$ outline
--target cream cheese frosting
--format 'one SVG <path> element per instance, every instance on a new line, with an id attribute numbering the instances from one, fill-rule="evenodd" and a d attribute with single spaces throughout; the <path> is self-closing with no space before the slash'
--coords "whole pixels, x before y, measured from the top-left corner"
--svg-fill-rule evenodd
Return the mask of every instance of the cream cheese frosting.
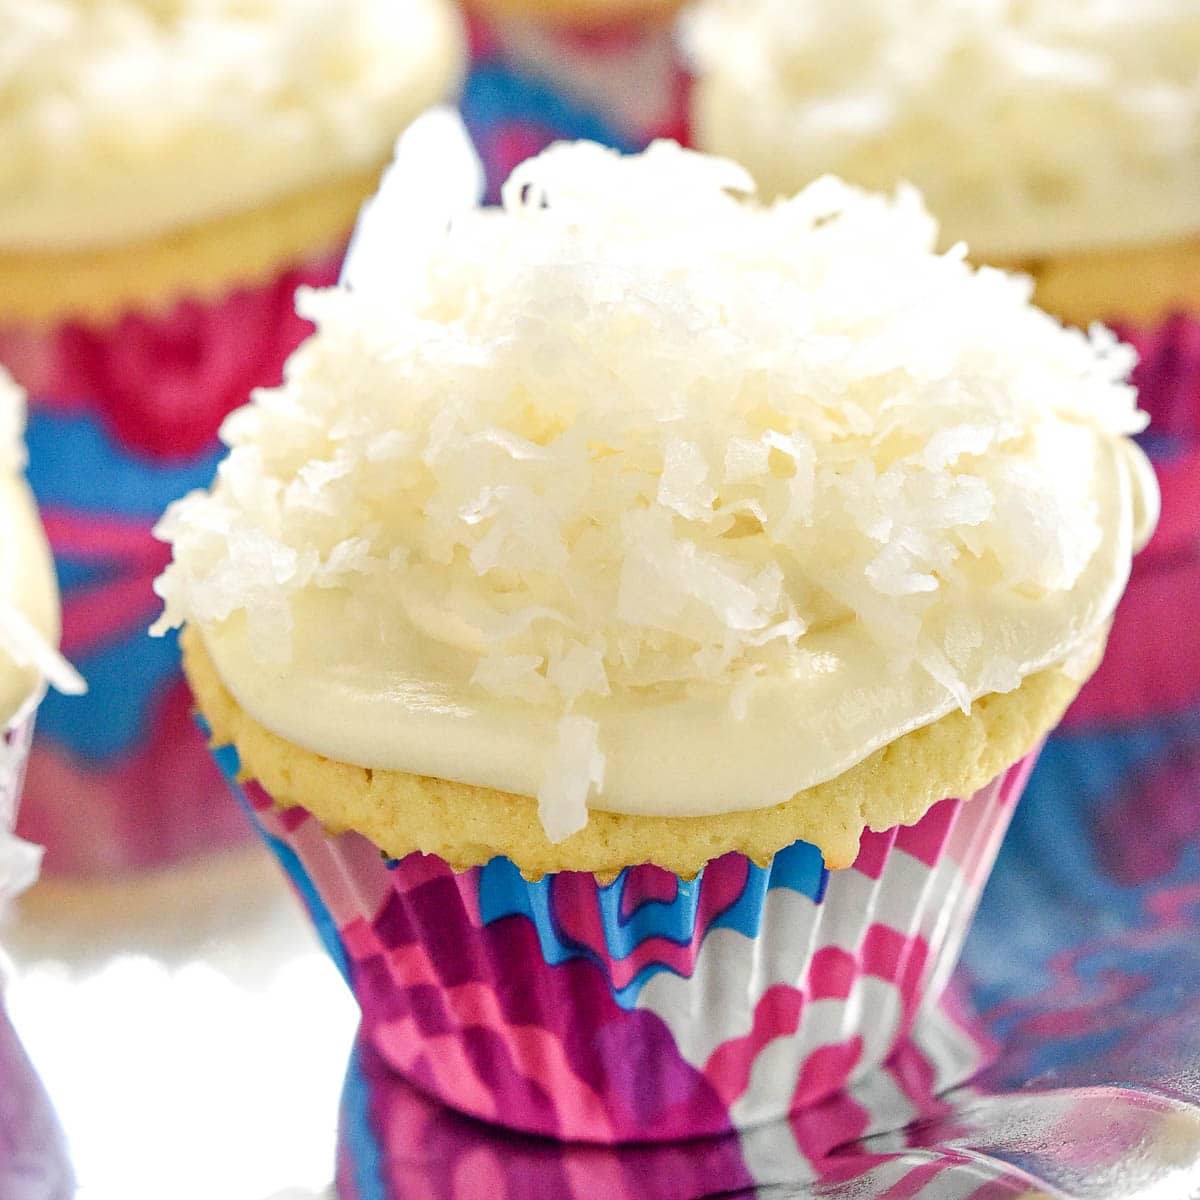
<path id="1" fill-rule="evenodd" d="M 59 636 L 59 606 L 53 564 L 32 496 L 21 475 L 24 464 L 24 397 L 6 371 L 0 367 L 0 528 L 4 531 L 0 541 L 0 727 L 9 722 L 48 680 L 64 691 L 80 691 L 82 682 L 53 649 Z"/>
<path id="2" fill-rule="evenodd" d="M 24 250 L 90 248 L 146 238 L 252 207 L 384 162 L 399 130 L 425 107 L 446 97 L 464 70 L 461 20 L 448 0 L 0 0 L 0 248 Z"/>
<path id="3" fill-rule="evenodd" d="M 804 4 L 789 0 L 699 0 L 683 29 L 697 77 L 693 98 L 693 129 L 700 148 L 735 157 L 751 170 L 765 193 L 789 194 L 828 172 L 867 187 L 888 188 L 905 178 L 920 188 L 949 242 L 963 238 L 981 256 L 1015 257 L 1175 239 L 1200 232 L 1200 6 L 1192 0 L 1149 0 L 1133 4 L 1094 0 L 851 0 L 836 4 Z"/>
<path id="4" fill-rule="evenodd" d="M 1158 516 L 1154 474 L 1129 436 L 1145 426 L 1127 379 L 1134 354 L 1105 330 L 1069 331 L 1031 305 L 1029 280 L 968 265 L 961 250 L 936 254 L 937 229 L 911 188 L 878 197 L 825 178 L 789 201 L 761 207 L 742 168 L 661 142 L 630 158 L 584 143 L 556 146 L 515 170 L 498 210 L 472 208 L 470 168 L 445 161 L 446 188 L 395 185 L 436 174 L 404 159 L 363 220 L 344 287 L 301 295 L 318 332 L 292 356 L 282 388 L 261 392 L 222 429 L 229 451 L 213 487 L 174 504 L 158 528 L 175 558 L 156 586 L 167 604 L 158 630 L 193 621 L 233 698 L 261 724 L 307 749 L 360 766 L 430 775 L 537 797 L 548 834 L 559 839 L 585 824 L 588 810 L 683 816 L 765 807 L 842 772 L 885 743 L 1048 666 L 1087 658 L 1102 638 L 1138 548 Z"/>

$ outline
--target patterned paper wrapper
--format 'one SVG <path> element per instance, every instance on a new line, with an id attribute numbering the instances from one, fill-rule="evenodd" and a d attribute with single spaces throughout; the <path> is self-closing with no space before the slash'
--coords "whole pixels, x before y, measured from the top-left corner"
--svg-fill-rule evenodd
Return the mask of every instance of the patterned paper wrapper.
<path id="1" fill-rule="evenodd" d="M 878 1190 L 853 1192 L 859 1198 L 888 1194 L 887 1188 L 907 1180 L 924 1184 L 937 1177 L 941 1200 L 975 1194 L 981 1174 L 967 1171 L 963 1191 L 949 1189 L 955 1163 L 948 1159 L 931 1172 L 928 1154 L 903 1150 L 881 1152 L 850 1144 L 863 1138 L 897 1130 L 916 1120 L 944 1119 L 951 1110 L 941 1096 L 976 1071 L 993 1053 L 985 1033 L 961 1011 L 956 994 L 921 1010 L 911 1031 L 884 1065 L 837 1094 L 774 1122 L 678 1142 L 642 1142 L 618 1146 L 564 1142 L 524 1134 L 462 1115 L 395 1072 L 365 1036 L 352 1054 L 342 1098 L 337 1183 L 342 1200 L 390 1200 L 417 1196 L 430 1200 L 475 1200 L 498 1195 L 510 1200 L 588 1200 L 601 1195 L 607 1200 L 695 1200 L 702 1196 L 742 1196 L 797 1195 L 833 1195 L 843 1182 L 868 1182 Z"/>
<path id="2" fill-rule="evenodd" d="M 168 502 L 209 483 L 222 452 L 216 433 L 225 414 L 248 399 L 251 388 L 279 382 L 284 360 L 311 328 L 294 313 L 293 294 L 299 284 L 326 285 L 336 281 L 340 252 L 282 272 L 269 283 L 233 290 L 215 300 L 182 299 L 162 314 L 130 312 L 100 327 L 73 320 L 41 328 L 0 326 L 0 358 L 29 392 L 28 473 L 53 548 L 63 594 L 63 650 L 86 677 L 90 689 L 84 697 L 47 696 L 39 716 L 39 734 L 31 756 L 21 817 L 22 834 L 47 847 L 47 870 L 76 875 L 103 875 L 159 866 L 231 845 L 248 837 L 245 819 L 233 803 L 195 727 L 173 637 L 150 640 L 146 631 L 161 607 L 150 586 L 169 559 L 169 550 L 150 535 Z"/>
<path id="3" fill-rule="evenodd" d="M 1100 858 L 1116 878 L 1132 885 L 1168 875 L 1181 855 L 1200 834 L 1200 667 L 1200 620 L 1196 620 L 1200 585 L 1200 319 L 1178 315 L 1150 329 L 1115 323 L 1113 328 L 1140 352 L 1133 380 L 1152 423 L 1143 438 L 1157 473 L 1162 496 L 1162 516 L 1151 542 L 1134 561 L 1129 585 L 1118 609 L 1103 662 L 1067 714 L 1030 786 L 1045 819 L 1075 820 L 1083 830 L 1098 824 L 1103 833 Z"/>
<path id="4" fill-rule="evenodd" d="M 361 1046 L 379 1067 L 472 1118 L 531 1135 L 603 1145 L 721 1136 L 812 1107 L 863 1078 L 890 1055 L 945 985 L 1031 763 L 1031 755 L 967 801 L 943 800 L 917 825 L 866 836 L 852 869 L 828 873 L 816 848 L 797 842 L 763 868 L 734 853 L 713 861 L 691 882 L 651 866 L 629 868 L 606 886 L 587 874 L 564 872 L 528 883 L 505 858 L 457 875 L 437 857 L 416 854 L 392 862 L 356 833 L 330 836 L 302 809 L 279 810 L 256 783 L 235 786 L 304 900 L 362 1008 Z M 237 753 L 226 747 L 217 754 L 232 783 L 238 773 Z"/>
<path id="5" fill-rule="evenodd" d="M 1016 987 L 1009 973 L 1026 963 L 1021 987 L 1037 994 L 1103 932 L 1119 928 L 1163 928 L 1170 907 L 1179 929 L 1195 937 L 1187 896 L 1196 895 L 1200 876 L 1200 599 L 1200 319 L 1179 315 L 1147 330 L 1114 321 L 1114 328 L 1140 352 L 1134 381 L 1152 424 L 1141 438 L 1156 468 L 1162 493 L 1162 516 L 1150 544 L 1134 560 L 1130 582 L 1116 614 L 1104 660 L 1046 745 L 1005 848 L 989 900 L 981 914 L 981 941 L 1021 931 L 1007 965 L 984 955 L 969 956 L 983 1006 Z M 1111 1014 L 1124 998 L 1117 984 L 1094 1032 L 1098 1041 L 1110 1036 Z M 1074 983 L 1061 985 L 1062 1021 L 1090 1022 L 1091 1017 L 1072 1016 Z M 1039 891 L 1029 893 L 1030 863 L 1041 861 L 1052 844 L 1056 853 L 1038 868 Z"/>
<path id="6" fill-rule="evenodd" d="M 587 139 L 628 151 L 640 149 L 659 136 L 686 142 L 688 81 L 670 19 L 660 14 L 656 19 L 626 20 L 600 27 L 574 28 L 567 24 L 526 17 L 472 15 L 469 21 L 472 66 L 462 101 L 464 117 L 486 166 L 490 199 L 496 199 L 499 187 L 517 164 L 559 139 Z"/>
<path id="7" fill-rule="evenodd" d="M 61 1128 L 41 1082 L 27 1056 L 0 1000 L 0 1195 L 7 1200 L 70 1200 L 76 1189 Z M 12 830 L 17 812 L 39 696 L 35 696 L 0 733 L 0 915 L 11 900 L 37 878 L 41 856 L 40 849 L 14 836 Z"/>
<path id="8" fill-rule="evenodd" d="M 1114 322 L 1115 331 L 1138 350 L 1139 362 L 1133 376 L 1141 406 L 1152 418 L 1143 442 L 1154 464 L 1162 493 L 1162 513 L 1158 528 L 1146 549 L 1134 561 L 1130 582 L 1116 616 L 1105 659 L 1068 714 L 1065 724 L 1068 728 L 1116 727 L 1200 705 L 1200 622 L 1188 619 L 1200 590 L 1200 319 L 1178 315 L 1149 330 Z"/>
<path id="9" fill-rule="evenodd" d="M 884 1066 L 836 1096 L 763 1126 L 677 1143 L 641 1143 L 616 1147 L 538 1139 L 473 1120 L 437 1102 L 387 1068 L 366 1044 L 358 1045 L 343 1091 L 338 1191 L 343 1200 L 481 1200 L 492 1196 L 511 1200 L 646 1200 L 696 1200 L 700 1197 L 854 1200 L 1008 1200 L 1055 1196 L 1084 1200 L 1134 1200 L 1152 1194 L 1193 1195 L 1200 1158 L 1200 1111 L 1163 1092 L 1120 1086 L 1019 1086 L 997 1092 L 963 1081 L 997 1053 L 984 1025 L 944 999 L 920 1012 L 913 1030 Z"/>

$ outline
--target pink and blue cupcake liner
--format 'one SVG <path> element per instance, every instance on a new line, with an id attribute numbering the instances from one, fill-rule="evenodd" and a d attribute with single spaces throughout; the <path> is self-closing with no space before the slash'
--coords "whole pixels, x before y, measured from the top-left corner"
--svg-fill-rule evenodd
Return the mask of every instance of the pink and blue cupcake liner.
<path id="1" fill-rule="evenodd" d="M 1116 615 L 1105 658 L 1043 750 L 1009 834 L 964 955 L 977 1005 L 1001 1041 L 1019 1048 L 999 1085 L 1052 1068 L 1059 1076 L 1121 1054 L 1129 1079 L 1151 1067 L 1157 1078 L 1168 1074 L 1167 1054 L 1150 1054 L 1149 1047 L 1171 1037 L 1176 1062 L 1200 1061 L 1200 1010 L 1183 1002 L 1200 988 L 1200 783 L 1200 380 L 1200 320 L 1180 314 L 1149 329 L 1115 321 L 1114 328 L 1140 352 L 1133 380 L 1152 423 L 1141 439 L 1155 466 L 1162 492 L 1162 519 L 1149 545 L 1134 561 L 1129 585 Z"/>
<path id="2" fill-rule="evenodd" d="M 485 17 L 475 13 L 468 22 L 472 66 L 463 95 L 462 112 L 487 169 L 489 201 L 497 201 L 500 186 L 516 165 L 558 139 L 590 139 L 623 151 L 639 150 L 660 136 L 687 143 L 687 100 L 690 83 L 670 21 L 626 19 L 597 28 L 573 28 L 568 24 L 516 17 Z"/>
<path id="3" fill-rule="evenodd" d="M 836 1144 L 878 1127 L 854 1096 L 879 1087 L 881 1065 L 895 1057 L 945 987 L 990 867 L 1033 760 L 1026 758 L 967 801 L 945 800 L 914 826 L 866 835 L 853 868 L 829 873 L 816 847 L 796 842 L 763 868 L 734 853 L 720 857 L 689 881 L 650 865 L 626 869 L 608 885 L 582 873 L 562 872 L 529 882 L 503 857 L 459 874 L 433 855 L 389 860 L 357 833 L 330 835 L 302 808 L 280 810 L 256 782 L 238 783 L 237 753 L 227 746 L 217 753 L 223 769 L 294 884 L 362 1008 L 362 1022 L 345 1098 L 342 1173 L 383 1180 L 350 1196 L 400 1197 L 408 1155 L 388 1114 L 393 1084 L 506 1136 L 601 1148 L 736 1139 L 743 1161 L 759 1128 L 793 1120 L 792 1153 L 811 1165 Z M 889 1074 L 888 1095 L 905 1085 Z"/>
<path id="4" fill-rule="evenodd" d="M 0 999 L 0 1195 L 6 1200 L 70 1200 L 77 1190 L 62 1129 L 41 1081 L 27 1055 Z M 20 800 L 25 767 L 32 739 L 39 694 L 32 697 L 0 732 L 0 908 L 6 907 L 10 900 L 36 879 L 40 858 L 38 848 L 23 843 L 11 835 Z"/>
<path id="5" fill-rule="evenodd" d="M 160 606 L 151 586 L 170 554 L 150 533 L 168 503 L 194 488 L 208 486 L 223 451 L 216 434 L 225 414 L 246 401 L 252 388 L 279 382 L 284 361 L 311 328 L 294 313 L 294 291 L 299 284 L 327 285 L 336 279 L 340 254 L 284 272 L 269 283 L 235 289 L 216 300 L 182 299 L 163 314 L 130 312 L 103 326 L 72 320 L 45 329 L 0 327 L 0 357 L 29 391 L 28 473 L 54 553 L 63 597 L 63 650 L 89 682 L 86 697 L 47 696 L 39 715 L 39 732 L 30 759 L 21 823 L 23 835 L 47 847 L 47 869 L 77 875 L 99 875 L 155 867 L 243 842 L 249 833 L 194 725 L 174 638 L 150 639 L 146 633 Z"/>

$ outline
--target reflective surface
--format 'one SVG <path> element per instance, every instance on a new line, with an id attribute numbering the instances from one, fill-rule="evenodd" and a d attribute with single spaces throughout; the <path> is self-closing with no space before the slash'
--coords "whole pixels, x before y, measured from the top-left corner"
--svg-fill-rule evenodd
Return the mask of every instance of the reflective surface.
<path id="1" fill-rule="evenodd" d="M 21 899 L 3 937 L 16 969 L 6 991 L 9 1013 L 56 1106 L 68 1140 L 83 1200 L 298 1200 L 324 1194 L 333 1175 L 337 1100 L 355 1022 L 354 1004 L 273 863 L 255 847 L 238 855 L 121 885 L 83 886 L 43 880 Z"/>
<path id="2" fill-rule="evenodd" d="M 1078 1200 L 1181 1200 L 1200 1192 L 1200 943 L 1195 912 L 1200 888 L 1160 890 L 1142 919 L 1058 954 L 1031 991 L 1039 954 L 1005 954 L 1021 912 L 1011 907 L 1010 880 L 990 895 L 968 949 L 979 999 L 1010 993 L 976 1015 L 929 1013 L 904 1054 L 828 1108 L 732 1138 L 665 1148 L 560 1147 L 541 1139 L 504 1134 L 439 1107 L 395 1077 L 371 1080 L 394 1134 L 388 1150 L 405 1156 L 398 1177 L 432 1198 L 579 1196 L 643 1197 L 692 1199 L 703 1194 L 944 1200 L 1041 1194 Z M 255 851 L 120 886 L 86 887 L 45 880 L 23 898 L 4 935 L 16 969 L 6 992 L 10 1014 L 59 1111 L 85 1200 L 309 1200 L 327 1196 L 334 1163 L 337 1106 L 355 1023 L 355 1007 L 273 864 Z M 861 1112 L 861 1139 L 812 1158 L 824 1122 L 845 1120 L 848 1106 Z M 1036 899 L 1028 859 L 1013 858 L 1007 867 Z M 1012 844 L 1018 853 L 1038 819 L 1032 808 Z"/>

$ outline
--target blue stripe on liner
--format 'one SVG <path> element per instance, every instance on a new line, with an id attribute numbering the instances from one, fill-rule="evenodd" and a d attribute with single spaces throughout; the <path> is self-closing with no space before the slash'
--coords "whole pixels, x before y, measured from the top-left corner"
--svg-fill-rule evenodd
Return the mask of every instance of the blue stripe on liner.
<path id="1" fill-rule="evenodd" d="M 74 657 L 74 662 L 89 683 L 89 691 L 81 696 L 64 696 L 51 691 L 39 710 L 39 732 L 93 765 L 120 758 L 141 745 L 151 736 L 150 710 L 178 676 L 179 655 L 175 631 L 161 638 L 151 638 L 141 622 L 129 634 L 84 655 Z"/>
<path id="2" fill-rule="evenodd" d="M 629 873 L 626 869 L 609 885 L 599 889 L 599 904 L 607 954 L 614 960 L 625 960 L 647 939 L 660 938 L 681 946 L 690 943 L 696 926 L 704 871 L 689 881 L 678 881 L 674 900 L 650 900 L 625 914 L 623 900 Z M 579 957 L 606 966 L 594 949 L 567 935 L 555 915 L 549 877 L 530 884 L 509 860 L 497 857 L 481 869 L 479 884 L 480 915 L 486 924 L 514 914 L 526 917 L 536 929 L 544 960 L 551 966 Z M 712 919 L 707 932 L 727 927 L 751 938 L 758 934 L 767 891 L 783 887 L 806 896 L 815 903 L 823 901 L 828 875 L 817 847 L 799 841 L 777 854 L 769 868 L 749 865 L 745 887 L 731 905 Z M 659 972 L 672 969 L 663 962 L 647 962 L 624 987 L 613 990 L 614 998 L 623 1008 L 633 1008 L 645 983 Z"/>
<path id="3" fill-rule="evenodd" d="M 537 124 L 559 138 L 593 140 L 629 153 L 639 148 L 633 140 L 620 134 L 594 110 L 565 96 L 551 85 L 496 62 L 475 63 L 465 84 L 461 104 L 464 121 L 473 134 L 478 130 L 488 131 L 516 122 Z"/>
<path id="4" fill-rule="evenodd" d="M 348 960 L 337 925 L 294 851 L 285 843 L 267 832 L 237 780 L 241 762 L 234 746 L 223 746 L 214 750 L 214 756 L 235 798 L 248 814 L 257 830 L 279 861 L 304 903 L 323 943 L 345 981 L 350 985 Z M 211 738 L 211 731 L 202 717 L 197 716 L 197 721 L 206 739 Z"/>
<path id="5" fill-rule="evenodd" d="M 369 1087 L 361 1070 L 357 1042 L 351 1054 L 341 1096 L 339 1128 L 339 1150 L 352 1164 L 354 1195 L 353 1200 L 389 1200 L 382 1173 L 383 1155 L 381 1145 L 370 1118 L 369 1105 L 370 1098 Z"/>
<path id="6" fill-rule="evenodd" d="M 1136 809 L 1138 793 L 1157 784 L 1157 775 L 1175 761 L 1200 754 L 1200 710 L 1148 718 L 1135 724 L 1105 729 L 1072 729 L 1056 732 L 1046 744 L 1015 813 L 964 948 L 964 962 L 971 974 L 974 1002 L 984 1010 L 1012 996 L 1035 994 L 1045 986 L 1049 962 L 1062 952 L 1146 924 L 1146 901 L 1151 893 L 1186 884 L 1200 873 L 1200 849 L 1191 838 L 1181 838 L 1155 877 L 1136 884 L 1114 878 L 1100 856 L 1114 809 Z M 1135 829 L 1129 836 L 1172 842 L 1169 830 Z M 1001 956 L 994 952 L 1002 944 L 1008 951 Z"/>
<path id="7" fill-rule="evenodd" d="M 168 504 L 193 489 L 209 486 L 225 449 L 214 445 L 186 459 L 161 461 L 120 446 L 94 414 L 63 414 L 34 406 L 29 415 L 26 433 L 29 462 L 27 476 L 40 504 L 156 521 Z"/>
<path id="8" fill-rule="evenodd" d="M 565 96 L 548 84 L 494 62 L 487 62 L 473 66 L 466 82 L 460 106 L 464 121 L 486 163 L 489 159 L 489 149 L 494 138 L 512 126 L 531 126 L 543 130 L 553 140 L 591 140 L 627 153 L 640 149 L 640 144 L 621 134 L 595 112 Z M 490 179 L 489 202 L 498 200 L 496 190 L 504 180 Z"/>

